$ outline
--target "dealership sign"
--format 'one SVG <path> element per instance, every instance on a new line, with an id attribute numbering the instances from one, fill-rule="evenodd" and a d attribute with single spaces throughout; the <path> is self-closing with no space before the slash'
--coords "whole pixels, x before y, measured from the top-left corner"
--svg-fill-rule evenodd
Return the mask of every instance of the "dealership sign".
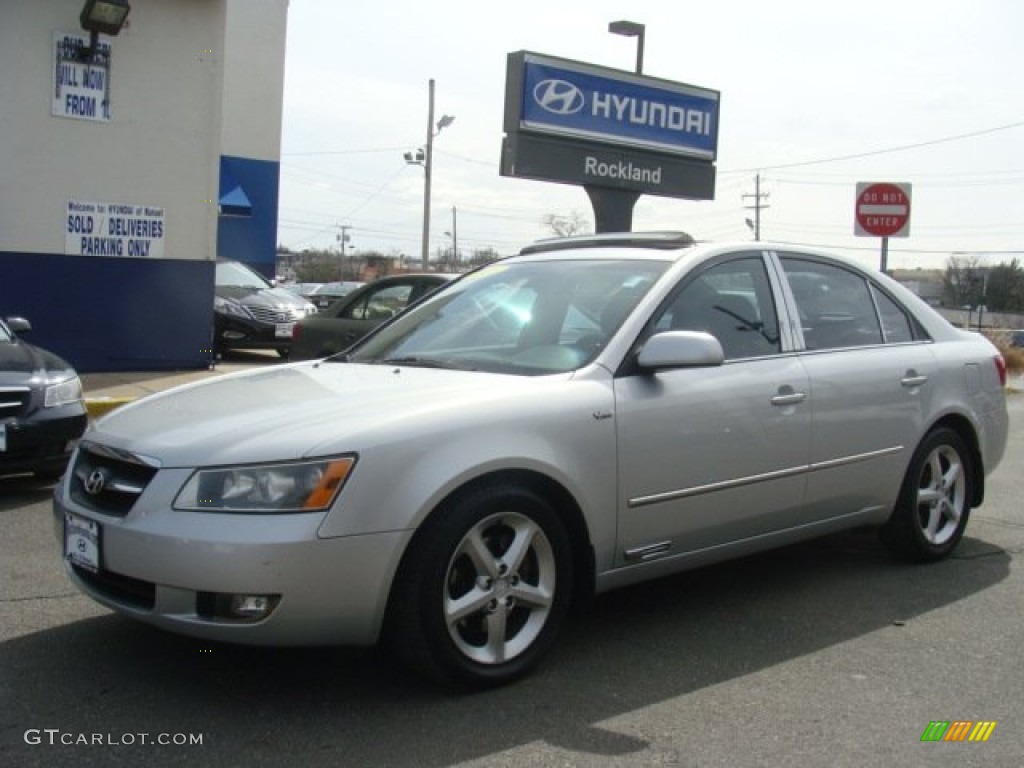
<path id="1" fill-rule="evenodd" d="M 505 130 L 541 133 L 641 148 L 713 161 L 716 157 L 719 115 L 719 92 L 607 68 L 525 52 L 517 52 L 509 55 L 508 88 L 506 106 Z"/>
<path id="2" fill-rule="evenodd" d="M 713 164 L 679 156 L 670 156 L 609 145 L 587 145 L 557 137 L 516 133 L 505 138 L 502 149 L 501 175 L 590 186 L 633 190 L 645 194 L 691 199 L 713 199 L 715 181 L 715 169 Z"/>
<path id="3" fill-rule="evenodd" d="M 619 70 L 523 51 L 508 54 L 501 175 L 689 199 L 714 199 L 720 94 L 716 91 Z"/>
<path id="4" fill-rule="evenodd" d="M 139 205 L 68 201 L 65 219 L 65 253 L 71 255 L 147 258 L 162 258 L 164 254 L 165 224 L 163 208 L 144 205 Z"/>

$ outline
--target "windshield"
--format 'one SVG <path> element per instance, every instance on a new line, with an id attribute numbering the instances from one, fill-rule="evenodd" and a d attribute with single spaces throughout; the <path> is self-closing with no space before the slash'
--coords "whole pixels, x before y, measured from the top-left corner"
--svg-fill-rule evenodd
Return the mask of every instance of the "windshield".
<path id="1" fill-rule="evenodd" d="M 239 262 L 218 262 L 216 266 L 216 275 L 215 282 L 218 287 L 240 287 L 261 290 L 271 287 L 268 281 Z"/>
<path id="2" fill-rule="evenodd" d="M 8 342 L 12 341 L 12 336 L 4 323 L 0 320 L 0 342 Z"/>
<path id="3" fill-rule="evenodd" d="M 634 260 L 554 260 L 491 265 L 471 274 L 417 306 L 380 331 L 345 359 L 355 362 L 405 364 L 533 375 L 567 372 L 591 362 L 667 266 L 667 262 Z"/>

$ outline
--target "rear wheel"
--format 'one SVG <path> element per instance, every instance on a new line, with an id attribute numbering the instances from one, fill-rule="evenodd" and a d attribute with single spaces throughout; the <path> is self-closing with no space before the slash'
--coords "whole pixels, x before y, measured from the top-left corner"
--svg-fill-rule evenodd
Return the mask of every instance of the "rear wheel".
<path id="1" fill-rule="evenodd" d="M 476 688 L 500 685 L 518 678 L 538 663 L 551 647 L 567 612 L 573 583 L 569 540 L 557 515 L 547 501 L 525 489 L 507 486 L 479 489 L 444 507 L 423 525 L 400 571 L 389 612 L 388 641 L 397 654 L 413 668 L 438 681 Z"/>
<path id="2" fill-rule="evenodd" d="M 908 468 L 897 505 L 890 519 L 881 530 L 881 538 L 888 548 L 900 557 L 919 562 L 938 560 L 948 555 L 961 540 L 968 521 L 973 488 L 971 456 L 962 438 L 953 430 L 941 428 L 928 434 L 916 450 Z"/>

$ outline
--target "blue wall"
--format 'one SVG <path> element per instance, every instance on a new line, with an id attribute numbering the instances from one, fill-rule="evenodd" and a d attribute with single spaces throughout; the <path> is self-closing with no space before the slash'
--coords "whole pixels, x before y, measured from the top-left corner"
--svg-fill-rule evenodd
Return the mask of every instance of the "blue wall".
<path id="1" fill-rule="evenodd" d="M 25 339 L 59 354 L 81 372 L 167 370 L 204 368 L 212 364 L 214 261 L 126 258 L 14 252 L 0 252 L 0 316 L 26 316 L 34 327 Z M 243 261 L 271 279 L 275 273 L 279 163 L 223 155 L 220 162 L 221 196 L 240 186 L 251 205 L 250 215 L 218 217 L 217 256 Z"/>
<path id="2" fill-rule="evenodd" d="M 212 344 L 214 263 L 210 261 L 123 258 L 0 252 L 0 316 L 20 315 L 29 319 L 34 328 L 25 338 L 64 357 L 81 372 L 205 368 L 213 361 Z"/>
<path id="3" fill-rule="evenodd" d="M 275 278 L 278 197 L 279 191 L 279 163 L 231 156 L 220 156 L 220 196 L 228 195 L 236 185 L 241 187 L 251 204 L 251 216 L 220 216 L 218 222 L 217 257 L 234 259 L 246 263 L 268 278 Z"/>

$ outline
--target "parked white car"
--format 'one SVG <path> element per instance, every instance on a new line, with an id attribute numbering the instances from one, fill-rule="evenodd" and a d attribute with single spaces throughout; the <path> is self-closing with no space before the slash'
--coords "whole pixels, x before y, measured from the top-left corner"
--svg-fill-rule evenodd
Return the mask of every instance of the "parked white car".
<path id="1" fill-rule="evenodd" d="M 101 603 L 140 620 L 196 637 L 255 644 L 372 644 L 384 637 L 404 660 L 432 677 L 474 687 L 504 683 L 523 675 L 549 651 L 574 599 L 658 576 L 856 526 L 877 526 L 890 549 L 911 561 L 941 559 L 955 548 L 1008 439 L 1004 363 L 995 348 L 981 336 L 956 329 L 897 283 L 849 261 L 807 249 L 763 243 L 688 246 L 670 234 L 626 234 L 543 242 L 463 277 L 378 329 L 342 357 L 228 375 L 147 398 L 104 417 L 84 436 L 54 500 L 56 532 L 74 585 Z"/>

